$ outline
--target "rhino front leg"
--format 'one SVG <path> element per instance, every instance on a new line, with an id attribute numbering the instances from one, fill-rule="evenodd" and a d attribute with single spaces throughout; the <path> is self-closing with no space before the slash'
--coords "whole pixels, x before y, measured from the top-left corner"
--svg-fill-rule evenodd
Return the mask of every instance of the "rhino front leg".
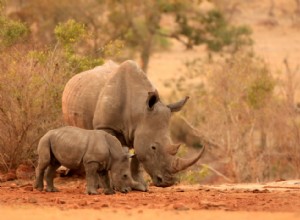
<path id="1" fill-rule="evenodd" d="M 110 182 L 110 180 L 109 175 L 107 170 L 105 170 L 100 172 L 99 173 L 99 177 L 100 183 L 103 188 L 103 191 L 105 195 L 110 195 L 115 193 L 115 192 L 112 188 Z"/>
<path id="2" fill-rule="evenodd" d="M 46 171 L 46 176 L 45 174 L 47 186 L 46 189 L 47 192 L 57 192 L 59 191 L 55 186 L 54 188 L 54 183 L 53 181 L 56 175 L 56 171 L 60 165 L 59 163 L 54 163 L 49 165 Z"/>
<path id="3" fill-rule="evenodd" d="M 143 172 L 142 167 L 136 156 L 133 156 L 131 160 L 131 164 L 130 166 L 132 177 L 135 181 L 139 183 L 140 184 L 137 184 L 133 185 L 132 189 L 135 190 L 143 191 L 147 191 L 148 190 L 148 186 L 143 177 Z M 145 190 L 141 190 L 142 187 Z M 140 186 L 142 185 L 143 187 Z"/>
<path id="4" fill-rule="evenodd" d="M 87 188 L 86 190 L 87 194 L 91 195 L 95 195 L 99 194 L 97 190 L 99 187 L 99 179 L 98 172 L 97 172 L 99 169 L 99 163 L 95 162 L 91 162 L 84 165 L 86 174 Z"/>

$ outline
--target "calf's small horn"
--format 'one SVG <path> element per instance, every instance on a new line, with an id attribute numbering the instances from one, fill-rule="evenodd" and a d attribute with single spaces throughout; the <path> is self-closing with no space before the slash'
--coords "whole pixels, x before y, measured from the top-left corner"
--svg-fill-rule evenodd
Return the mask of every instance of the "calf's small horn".
<path id="1" fill-rule="evenodd" d="M 177 112 L 181 110 L 181 109 L 185 104 L 189 98 L 189 96 L 186 96 L 185 98 L 175 103 L 173 103 L 166 106 L 169 107 L 172 113 L 173 112 Z"/>
<path id="2" fill-rule="evenodd" d="M 201 151 L 196 157 L 188 159 L 184 159 L 177 157 L 174 158 L 171 164 L 171 171 L 172 173 L 176 173 L 185 169 L 197 162 L 201 157 L 205 149 L 205 147 L 203 146 Z"/>

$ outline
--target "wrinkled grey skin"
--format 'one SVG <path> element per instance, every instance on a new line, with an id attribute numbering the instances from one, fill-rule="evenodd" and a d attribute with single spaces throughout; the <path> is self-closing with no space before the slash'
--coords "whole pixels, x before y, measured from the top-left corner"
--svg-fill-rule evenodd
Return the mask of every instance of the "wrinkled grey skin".
<path id="1" fill-rule="evenodd" d="M 42 191 L 44 187 L 43 182 L 45 169 L 46 171 L 45 177 L 47 184 L 46 191 L 51 192 L 59 191 L 54 187 L 53 180 L 56 169 L 61 165 L 71 169 L 76 169 L 82 166 L 84 167 L 86 173 L 87 187 L 87 194 L 98 194 L 97 190 L 99 182 L 99 175 L 101 184 L 103 186 L 105 194 L 113 194 L 114 192 L 113 188 L 122 192 L 127 192 L 133 189 L 142 191 L 146 191 L 146 188 L 141 184 L 132 179 L 130 171 L 130 165 L 128 155 L 124 152 L 120 143 L 115 137 L 103 131 L 82 129 L 77 127 L 68 126 L 52 130 L 48 132 L 41 138 L 37 149 L 39 158 L 36 170 L 36 179 L 35 188 Z M 109 170 L 113 187 L 112 189 L 108 172 Z"/>
<path id="2" fill-rule="evenodd" d="M 176 103 L 166 105 L 161 102 L 156 88 L 152 85 L 143 71 L 137 66 L 135 62 L 128 60 L 119 65 L 110 61 L 103 65 L 87 71 L 78 74 L 71 78 L 65 87 L 62 99 L 62 107 L 64 119 L 67 124 L 87 129 L 99 129 L 104 130 L 117 137 L 124 146 L 135 149 L 136 157 L 131 160 L 131 169 L 132 177 L 137 181 L 147 186 L 143 179 L 140 165 L 142 164 L 144 168 L 151 177 L 154 185 L 164 187 L 175 184 L 174 174 L 194 164 L 201 156 L 202 152 L 192 158 L 186 159 L 182 159 L 175 156 L 177 152 L 179 145 L 172 145 L 169 134 L 169 123 L 172 112 L 180 111 L 186 102 L 188 97 Z"/>

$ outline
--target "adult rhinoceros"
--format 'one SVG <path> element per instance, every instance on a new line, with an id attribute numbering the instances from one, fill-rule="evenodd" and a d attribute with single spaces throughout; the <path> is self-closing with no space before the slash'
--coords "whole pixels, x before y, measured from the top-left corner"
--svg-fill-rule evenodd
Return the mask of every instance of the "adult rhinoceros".
<path id="1" fill-rule="evenodd" d="M 175 181 L 174 174 L 192 165 L 200 158 L 203 151 L 199 154 L 192 158 L 184 159 L 174 156 L 177 152 L 179 145 L 172 145 L 169 136 L 169 123 L 172 112 L 179 111 L 187 101 L 188 97 L 174 104 L 165 105 L 160 101 L 158 93 L 145 74 L 134 61 L 126 61 L 119 65 L 111 61 L 103 65 L 87 71 L 78 74 L 69 80 L 64 89 L 62 100 L 62 109 L 65 122 L 69 125 L 76 126 L 87 129 L 101 129 L 111 133 L 119 139 L 123 146 L 134 147 L 136 157 L 132 159 L 131 166 L 132 175 L 134 179 L 146 185 L 142 176 L 140 162 L 146 171 L 151 177 L 154 185 L 164 187 L 173 185 Z"/>

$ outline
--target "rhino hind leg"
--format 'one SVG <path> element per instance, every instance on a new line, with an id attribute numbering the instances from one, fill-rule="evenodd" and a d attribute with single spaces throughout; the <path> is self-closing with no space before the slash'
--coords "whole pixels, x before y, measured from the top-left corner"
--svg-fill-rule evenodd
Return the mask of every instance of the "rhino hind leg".
<path id="1" fill-rule="evenodd" d="M 148 190 L 148 186 L 143 177 L 143 172 L 142 167 L 136 156 L 132 157 L 130 166 L 131 172 L 132 177 L 134 181 L 138 182 L 140 184 L 135 184 L 134 187 L 131 188 L 134 190 L 142 191 L 146 191 Z"/>
<path id="2" fill-rule="evenodd" d="M 36 169 L 36 178 L 35 182 L 34 187 L 35 188 L 40 191 L 43 191 L 44 187 L 44 176 L 46 168 L 48 167 L 51 161 L 50 148 L 48 140 L 46 138 L 42 138 L 39 144 L 38 151 L 39 158 L 38 159 L 38 165 Z"/>
<path id="3" fill-rule="evenodd" d="M 46 169 L 50 162 L 50 161 L 47 162 L 39 161 L 38 165 L 36 169 L 36 180 L 34 185 L 34 189 L 35 188 L 40 191 L 43 191 L 44 187 L 44 174 Z"/>
<path id="4" fill-rule="evenodd" d="M 56 175 L 56 171 L 60 165 L 60 163 L 56 162 L 55 163 L 51 163 L 48 167 L 46 171 L 46 173 L 45 177 L 47 185 L 46 190 L 48 192 L 56 192 L 60 191 L 54 186 L 54 181 L 53 181 Z"/>
<path id="5" fill-rule="evenodd" d="M 99 187 L 99 177 L 97 172 L 99 168 L 99 163 L 95 162 L 91 162 L 84 165 L 85 170 L 86 174 L 87 188 L 86 190 L 87 194 L 91 195 L 95 195 L 99 194 L 97 190 Z"/>

